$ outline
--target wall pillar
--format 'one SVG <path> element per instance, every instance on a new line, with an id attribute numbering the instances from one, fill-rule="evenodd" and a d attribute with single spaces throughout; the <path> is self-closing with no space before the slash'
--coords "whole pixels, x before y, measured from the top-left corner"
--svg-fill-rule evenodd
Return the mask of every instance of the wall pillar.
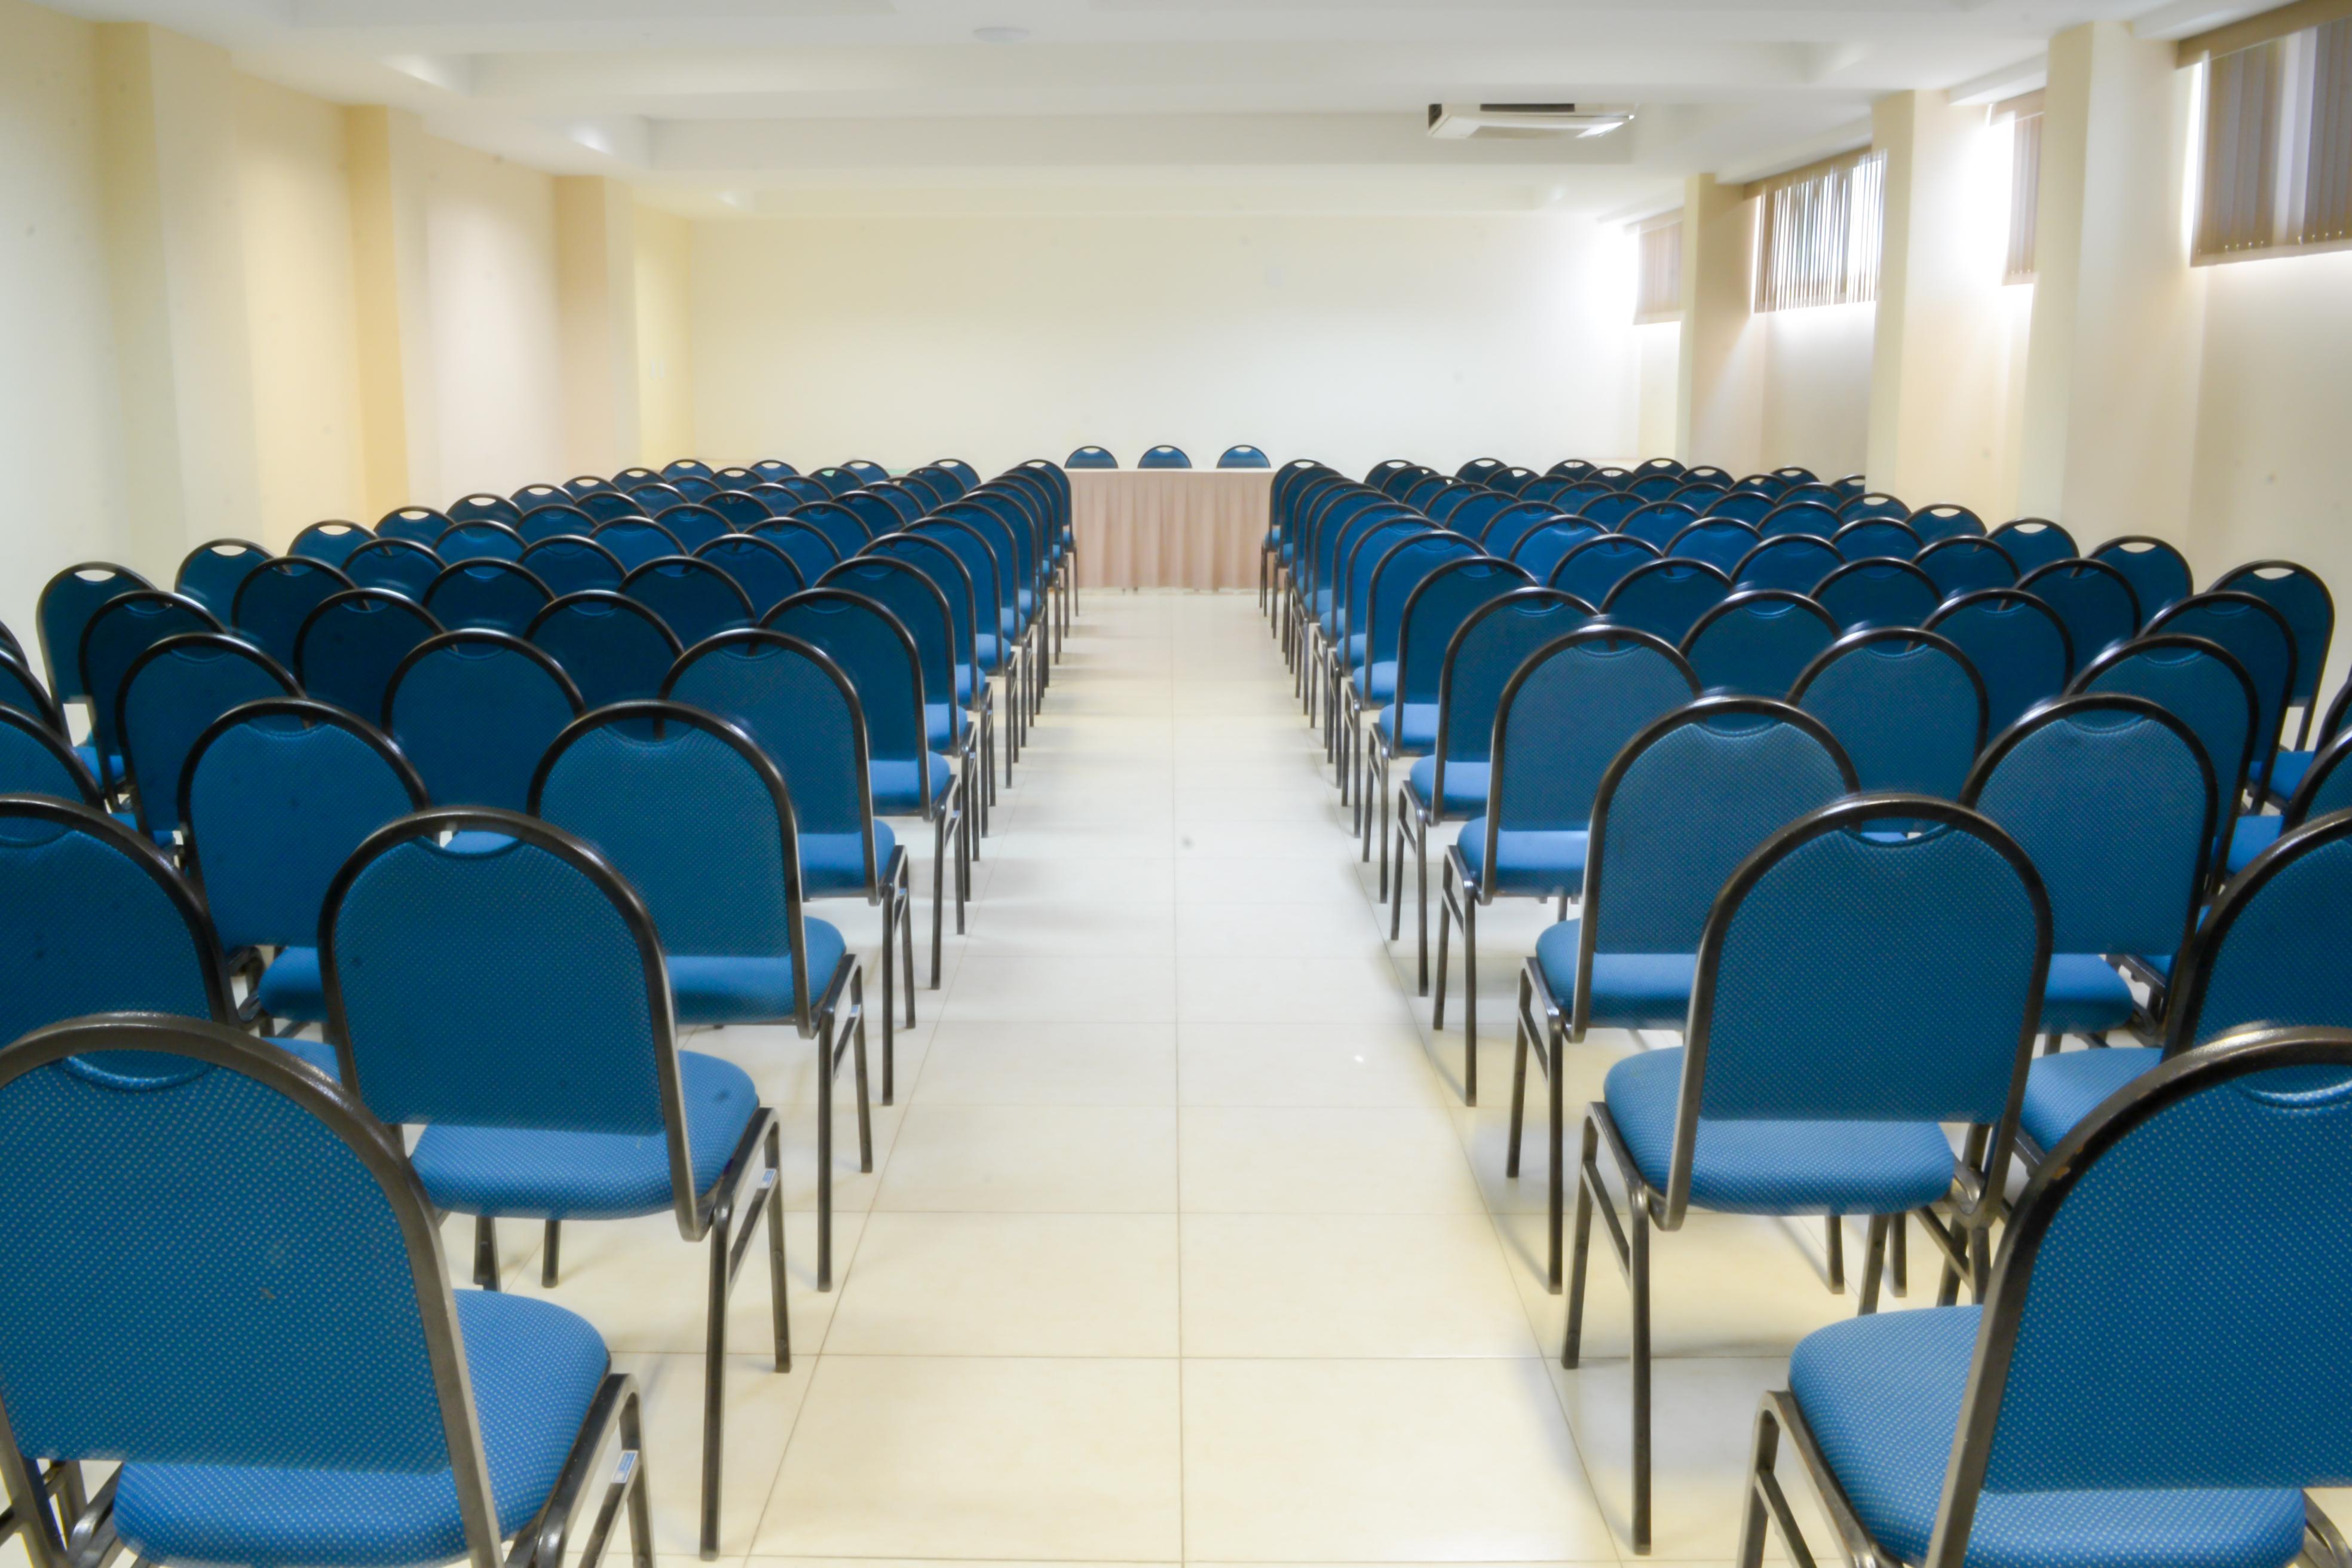
<path id="1" fill-rule="evenodd" d="M 1675 445 L 1676 458 L 1689 465 L 1716 464 L 1739 475 L 1757 470 L 1762 464 L 1762 353 L 1752 327 L 1750 268 L 1756 204 L 1745 197 L 1741 187 L 1703 174 L 1686 180 L 1683 223 L 1683 302 Z"/>
<path id="2" fill-rule="evenodd" d="M 438 507 L 452 499 L 442 493 L 434 390 L 429 272 L 425 231 L 424 132 L 417 116 L 379 105 L 346 110 L 363 482 L 371 514 L 363 522 L 412 501 Z"/>
<path id="3" fill-rule="evenodd" d="M 641 461 L 640 373 L 638 356 L 635 205 L 628 187 L 596 175 L 554 179 L 557 238 L 557 287 L 563 363 L 565 448 L 572 471 L 608 474 Z"/>

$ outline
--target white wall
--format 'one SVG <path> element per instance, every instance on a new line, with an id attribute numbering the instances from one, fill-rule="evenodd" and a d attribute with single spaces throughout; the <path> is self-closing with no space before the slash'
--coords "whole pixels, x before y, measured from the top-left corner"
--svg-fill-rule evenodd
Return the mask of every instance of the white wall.
<path id="1" fill-rule="evenodd" d="M 636 365 L 641 449 L 635 461 L 656 467 L 695 453 L 696 433 L 692 362 L 692 225 L 686 219 L 640 205 L 634 214 Z"/>
<path id="2" fill-rule="evenodd" d="M 1260 444 L 1277 461 L 1311 454 L 1351 471 L 1400 454 L 1447 468 L 1485 454 L 1541 468 L 1565 455 L 1628 455 L 1636 438 L 1629 245 L 1580 219 L 1534 215 L 1466 218 L 1317 216 L 989 216 L 711 222 L 696 226 L 693 367 L 697 440 L 713 462 L 778 455 L 805 466 L 858 454 L 896 467 L 956 454 L 986 469 L 1097 441 L 1130 462 L 1151 443 L 1176 442 L 1203 464 L 1232 442 Z"/>
<path id="3" fill-rule="evenodd" d="M 1635 454 L 1643 458 L 1674 453 L 1677 408 L 1680 322 L 1668 321 L 1634 327 L 1638 382 Z"/>
<path id="4" fill-rule="evenodd" d="M 1869 413 L 1874 308 L 1867 303 L 1768 311 L 1754 316 L 1749 331 L 1762 339 L 1762 453 L 1764 468 L 1801 465 L 1829 480 L 1864 469 Z"/>

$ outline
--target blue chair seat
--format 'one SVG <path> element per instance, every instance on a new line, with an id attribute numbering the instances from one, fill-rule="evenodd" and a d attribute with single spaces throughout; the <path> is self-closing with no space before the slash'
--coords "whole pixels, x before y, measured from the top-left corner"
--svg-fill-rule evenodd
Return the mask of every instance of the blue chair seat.
<path id="1" fill-rule="evenodd" d="M 1695 1148 L 1690 1196 L 1695 1206 L 1720 1212 L 1780 1215 L 1891 1214 L 1922 1207 L 1948 1194 L 1956 1167 L 1952 1148 L 1937 1123 L 1701 1120 Z M 1642 1053 L 1614 1064 L 1604 1081 L 1604 1100 L 1644 1180 L 1662 1190 L 1667 1181 L 1684 1052 L 1676 1047 Z"/>
<path id="2" fill-rule="evenodd" d="M 2232 876 L 2244 869 L 2257 856 L 2275 843 L 2280 835 L 2285 818 L 2278 815 L 2245 815 L 2238 817 L 2231 832 L 2226 860 L 2227 872 Z"/>
<path id="3" fill-rule="evenodd" d="M 1318 589 L 1314 595 L 1313 612 L 1318 620 L 1325 620 L 1331 616 L 1333 608 L 1334 590 L 1328 586 Z"/>
<path id="4" fill-rule="evenodd" d="M 1029 588 L 1018 588 L 1016 600 L 1019 616 L 1024 623 L 1034 615 L 1035 598 L 1034 591 Z"/>
<path id="5" fill-rule="evenodd" d="M 1687 1022 L 1689 995 L 1695 975 L 1696 954 L 1595 952 L 1593 963 L 1593 993 L 1590 1004 L 1591 1022 L 1600 1027 L 1682 1029 Z M 1534 954 L 1548 988 L 1565 1010 L 1575 1001 L 1580 921 L 1572 920 L 1553 924 L 1538 938 Z"/>
<path id="6" fill-rule="evenodd" d="M 94 776 L 103 778 L 110 777 L 120 782 L 124 777 L 125 768 L 123 758 L 118 753 L 108 753 L 109 768 L 102 773 L 98 748 L 94 743 L 85 742 L 72 747 L 76 756 Z"/>
<path id="7" fill-rule="evenodd" d="M 1361 632 L 1349 634 L 1346 645 L 1346 656 L 1350 669 L 1360 668 L 1363 664 L 1368 644 L 1368 634 Z"/>
<path id="8" fill-rule="evenodd" d="M 928 745 L 937 748 L 950 747 L 963 737 L 967 724 L 967 718 L 961 706 L 942 702 L 926 702 L 925 707 L 926 737 Z"/>
<path id="9" fill-rule="evenodd" d="M 921 776 L 916 771 L 919 764 L 914 759 L 876 759 L 870 763 L 869 776 L 874 812 L 880 815 L 914 815 L 922 809 Z M 952 784 L 952 772 L 946 759 L 928 752 L 923 760 L 929 765 L 931 798 L 940 799 Z"/>
<path id="10" fill-rule="evenodd" d="M 798 839 L 804 891 L 811 897 L 833 896 L 847 893 L 866 893 L 868 889 L 864 851 L 856 833 L 803 833 Z M 873 826 L 875 875 L 880 876 L 896 848 L 895 834 L 887 825 L 877 821 Z"/>
<path id="11" fill-rule="evenodd" d="M 2296 751 L 2281 749 L 2276 754 L 2273 764 L 2269 786 L 2273 794 L 2282 800 L 2288 798 L 2299 785 L 2317 754 L 2316 751 Z"/>
<path id="12" fill-rule="evenodd" d="M 2134 998 L 2118 973 L 2095 953 L 2053 953 L 2051 959 L 2040 1025 L 2044 1032 L 2087 1033 L 2123 1026 L 2135 1014 Z"/>
<path id="13" fill-rule="evenodd" d="M 955 679 L 958 703 L 969 707 L 977 701 L 982 676 L 971 664 L 960 662 L 955 665 Z"/>
<path id="14" fill-rule="evenodd" d="M 1003 667 L 1003 644 L 995 634 L 984 632 L 974 632 L 976 653 L 982 669 L 992 673 L 999 672 Z"/>
<path id="15" fill-rule="evenodd" d="M 1456 841 L 1473 879 L 1489 892 L 1530 896 L 1548 896 L 1581 890 L 1590 835 L 1582 830 L 1503 830 L 1496 835 L 1496 865 L 1490 873 L 1485 863 L 1486 820 L 1482 815 L 1463 826 Z"/>
<path id="16" fill-rule="evenodd" d="M 2118 1047 L 2070 1052 L 2037 1058 L 2030 1068 L 2021 1111 L 2021 1128 L 2044 1152 L 2053 1148 L 2080 1121 L 2118 1089 L 2155 1068 L 2161 1057 L 2156 1047 Z"/>
<path id="17" fill-rule="evenodd" d="M 387 1568 L 463 1558 L 467 1543 L 449 1471 L 406 1473 L 137 1464 L 121 1470 L 112 1520 L 127 1547 L 147 1562 L 322 1564 L 337 1568 Z M 609 1365 L 606 1347 L 590 1324 L 561 1307 L 528 1298 L 458 1289 L 455 1301 L 499 1530 L 508 1533 L 521 1529 L 545 1504 Z"/>
<path id="18" fill-rule="evenodd" d="M 1450 762 L 1446 773 L 1444 810 L 1448 814 L 1482 812 L 1486 803 L 1490 765 L 1486 763 Z M 1435 785 L 1435 757 L 1423 757 L 1413 763 L 1407 778 L 1408 789 L 1415 801 L 1425 809 L 1431 803 Z"/>
<path id="19" fill-rule="evenodd" d="M 1849 1319 L 1808 1334 L 1792 1354 L 1789 1385 L 1828 1462 L 1871 1535 L 1896 1558 L 1917 1563 L 1927 1552 L 1949 1461 L 1981 1310 L 1969 1306 L 1916 1310 Z M 2306 1508 L 2299 1490 L 1992 1491 L 1981 1494 L 1966 1552 L 1969 1568 L 2282 1568 L 2302 1549 Z"/>
<path id="20" fill-rule="evenodd" d="M 669 955 L 667 960 L 677 1021 L 684 1026 L 788 1021 L 793 1017 L 793 967 L 790 956 Z M 846 949 L 842 933 L 827 921 L 807 918 L 803 922 L 806 955 L 811 968 L 809 985 L 813 997 L 821 996 Z"/>
<path id="21" fill-rule="evenodd" d="M 329 1078 L 340 1081 L 340 1063 L 335 1047 L 331 1042 L 296 1037 L 269 1037 L 269 1043 L 286 1050 L 325 1073 Z"/>
<path id="22" fill-rule="evenodd" d="M 1376 721 L 1379 731 L 1387 741 L 1392 753 L 1416 755 L 1426 753 L 1434 746 L 1439 715 L 1439 704 L 1409 702 L 1391 705 L 1381 713 Z"/>
<path id="23" fill-rule="evenodd" d="M 1385 705 L 1394 699 L 1396 688 L 1396 660 L 1381 660 L 1373 662 L 1368 668 L 1360 667 L 1355 670 L 1354 682 L 1357 693 L 1371 705 Z"/>
<path id="24" fill-rule="evenodd" d="M 424 1131 L 413 1150 L 412 1163 L 432 1203 L 455 1212 L 546 1219 L 627 1217 L 667 1210 L 673 1202 L 666 1135 L 658 1131 L 641 1135 L 434 1123 Z M 678 1055 L 691 1171 L 698 1193 L 708 1191 L 719 1178 L 758 1106 L 757 1089 L 741 1068 L 717 1058 L 682 1050 Z"/>
<path id="25" fill-rule="evenodd" d="M 318 949 L 307 946 L 284 948 L 265 972 L 256 992 L 259 1006 L 271 1016 L 300 1023 L 323 1023 L 327 1015 Z"/>

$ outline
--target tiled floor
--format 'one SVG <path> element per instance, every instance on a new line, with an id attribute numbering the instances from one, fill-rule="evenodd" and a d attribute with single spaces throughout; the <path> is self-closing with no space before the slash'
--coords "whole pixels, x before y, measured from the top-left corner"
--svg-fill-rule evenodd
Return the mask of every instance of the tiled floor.
<path id="1" fill-rule="evenodd" d="M 787 1116 L 795 1371 L 777 1375 L 760 1354 L 767 1300 L 755 1262 L 733 1306 L 724 1558 L 1134 1563 L 1614 1562 L 1629 1560 L 1626 1292 L 1605 1258 L 1594 1265 L 1585 1371 L 1558 1369 L 1560 1300 L 1542 1288 L 1542 1139 L 1517 1181 L 1502 1175 L 1514 973 L 1549 912 L 1499 904 L 1482 917 L 1482 1106 L 1461 1106 L 1459 1026 L 1435 1039 L 1412 986 L 1412 921 L 1392 950 L 1329 778 L 1252 596 L 1091 594 L 978 871 L 971 926 L 898 1045 L 898 1104 L 876 1110 L 874 1173 L 856 1173 L 854 1123 L 841 1095 L 835 1291 L 814 1290 L 813 1054 L 787 1030 L 728 1029 L 689 1042 L 742 1063 Z M 1657 1561 L 1722 1564 L 1731 1557 L 1751 1415 L 1799 1336 L 1853 1310 L 1822 1286 L 1821 1226 L 1698 1217 L 1657 1245 Z M 592 1320 L 650 1393 L 649 1460 L 661 1552 L 691 1561 L 698 1458 L 702 1262 L 661 1218 L 568 1227 L 559 1299 Z M 1570 1050 L 1572 1105 L 1637 1041 L 1606 1034 Z M 535 1229 L 503 1231 L 510 1288 L 538 1292 Z M 870 944 L 873 913 L 847 905 L 824 911 Z M 470 1235 L 452 1226 L 448 1252 L 462 1267 Z"/>

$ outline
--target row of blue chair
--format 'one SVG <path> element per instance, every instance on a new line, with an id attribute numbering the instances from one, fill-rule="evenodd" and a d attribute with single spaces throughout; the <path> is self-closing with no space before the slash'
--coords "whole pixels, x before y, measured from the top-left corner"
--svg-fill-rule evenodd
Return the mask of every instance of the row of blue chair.
<path id="1" fill-rule="evenodd" d="M 1272 466 L 1265 453 L 1256 447 L 1244 444 L 1230 447 L 1219 456 L 1215 467 L 1221 469 L 1265 469 Z M 1178 447 L 1163 444 L 1150 447 L 1138 461 L 1139 469 L 1189 469 L 1193 466 L 1188 455 Z M 1114 454 L 1096 444 L 1076 447 L 1062 463 L 1066 468 L 1097 470 L 1116 468 L 1119 466 Z"/>

